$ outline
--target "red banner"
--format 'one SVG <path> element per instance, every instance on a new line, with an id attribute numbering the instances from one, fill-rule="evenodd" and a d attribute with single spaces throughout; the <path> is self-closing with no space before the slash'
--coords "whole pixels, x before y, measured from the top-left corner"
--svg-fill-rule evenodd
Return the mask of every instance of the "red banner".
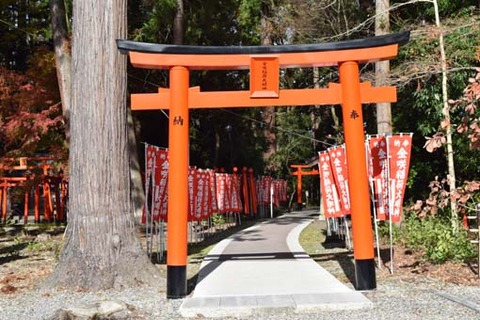
<path id="1" fill-rule="evenodd" d="M 270 205 L 270 190 L 273 180 L 271 177 L 267 176 L 262 176 L 260 182 L 261 194 L 262 196 L 259 202 L 260 205 Z"/>
<path id="2" fill-rule="evenodd" d="M 239 213 L 243 211 L 243 206 L 241 192 L 242 182 L 238 174 L 215 173 L 212 169 L 202 170 L 194 168 L 189 168 L 188 181 L 188 219 L 198 221 L 207 218 L 214 213 Z M 154 146 L 146 145 L 145 154 L 145 180 L 146 200 L 142 216 L 142 223 L 153 221 L 167 220 L 168 176 L 168 151 Z M 262 196 L 261 202 L 265 200 L 265 204 L 270 204 L 270 185 L 275 185 L 275 205 L 279 205 L 280 201 L 287 201 L 286 186 L 286 180 L 273 182 L 272 177 L 263 177 L 259 187 L 265 185 L 268 189 Z M 247 180 L 246 188 L 254 190 L 247 190 L 249 195 L 258 190 L 252 173 L 250 176 L 250 187 Z M 245 200 L 255 202 L 255 198 Z"/>
<path id="3" fill-rule="evenodd" d="M 196 205 L 195 201 L 197 196 L 198 190 L 197 186 L 198 182 L 197 181 L 197 169 L 193 167 L 190 167 L 188 173 L 188 189 L 189 187 L 188 198 L 189 202 L 188 203 L 189 207 L 188 208 L 188 219 L 189 221 L 196 220 Z"/>
<path id="4" fill-rule="evenodd" d="M 231 206 L 231 211 L 229 212 L 239 213 L 243 212 L 243 209 L 241 199 L 241 194 L 240 189 L 241 191 L 240 175 L 234 174 L 229 174 L 230 178 L 230 188 L 231 202 L 230 200 Z"/>
<path id="5" fill-rule="evenodd" d="M 151 202 L 149 198 L 153 197 L 153 186 L 154 184 L 152 180 L 152 175 L 154 174 L 154 170 L 156 149 L 155 147 L 150 145 L 146 145 L 145 148 L 145 190 L 144 188 L 146 194 L 145 201 L 142 213 L 141 221 L 144 225 L 147 220 L 147 216 L 146 212 L 150 212 L 150 207 L 153 206 L 153 199 Z"/>
<path id="6" fill-rule="evenodd" d="M 222 173 L 215 173 L 216 182 L 217 200 L 218 209 L 218 213 L 222 214 L 225 213 L 230 212 L 231 208 L 230 184 L 231 184 L 228 174 Z"/>
<path id="7" fill-rule="evenodd" d="M 168 151 L 157 147 L 149 145 L 146 145 L 146 171 L 145 176 L 146 204 L 143 211 L 142 218 L 142 223 L 147 222 L 147 215 L 146 211 L 148 211 L 148 216 L 154 221 L 167 220 L 167 195 L 168 173 Z"/>
<path id="8" fill-rule="evenodd" d="M 320 179 L 322 194 L 322 200 L 324 209 L 324 213 L 326 218 L 337 217 L 342 217 L 342 212 L 332 172 L 330 158 L 328 152 L 319 152 L 319 167 Z"/>
<path id="9" fill-rule="evenodd" d="M 387 144 L 385 136 L 375 136 L 369 138 L 369 150 L 370 160 L 369 162 L 371 167 L 370 172 L 370 177 L 373 189 L 376 209 L 377 219 L 382 220 L 386 220 L 388 216 L 388 163 Z"/>
<path id="10" fill-rule="evenodd" d="M 388 149 L 390 157 L 390 172 L 389 170 L 390 178 L 390 212 L 392 221 L 397 222 L 401 221 L 401 214 L 403 206 L 403 199 L 407 181 L 410 162 L 411 147 L 412 139 L 411 135 L 407 134 L 408 135 L 399 135 L 388 137 Z"/>
<path id="11" fill-rule="evenodd" d="M 345 149 L 344 145 L 340 146 L 334 147 L 328 149 L 328 153 L 330 157 L 331 168 L 334 178 L 337 189 L 339 191 L 341 208 L 342 208 L 343 214 L 347 215 L 350 214 L 350 204 L 348 182 L 348 174 L 346 162 Z"/>
<path id="12" fill-rule="evenodd" d="M 217 191 L 216 184 L 215 173 L 213 170 L 209 169 L 206 171 L 208 172 L 209 188 L 209 196 L 208 200 L 209 204 L 209 209 L 208 216 L 219 211 L 217 203 Z"/>
<path id="13" fill-rule="evenodd" d="M 201 170 L 197 170 L 195 174 L 195 183 L 196 181 L 195 189 L 196 189 L 194 201 L 194 213 L 193 220 L 199 221 L 209 216 L 209 189 L 210 191 L 209 178 L 208 173 Z"/>
<path id="14" fill-rule="evenodd" d="M 160 149 L 157 152 L 156 161 L 157 165 L 155 174 L 156 178 L 155 179 L 157 186 L 157 190 L 155 193 L 154 218 L 155 222 L 159 219 L 162 220 L 167 221 L 168 205 L 168 170 L 169 166 L 168 155 L 168 151 Z M 158 212 L 158 216 L 156 215 Z"/>
<path id="15" fill-rule="evenodd" d="M 270 197 L 271 187 L 273 187 L 273 204 L 275 207 L 279 207 L 281 202 L 288 202 L 287 187 L 287 180 L 281 179 L 274 179 L 269 176 L 261 176 L 256 182 L 258 204 L 263 206 L 270 205 Z"/>

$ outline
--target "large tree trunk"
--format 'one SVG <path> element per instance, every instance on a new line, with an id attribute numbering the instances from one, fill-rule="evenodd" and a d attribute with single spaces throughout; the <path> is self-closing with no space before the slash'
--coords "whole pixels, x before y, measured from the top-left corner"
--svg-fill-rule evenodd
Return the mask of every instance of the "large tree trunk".
<path id="1" fill-rule="evenodd" d="M 388 34 L 390 30 L 389 19 L 389 0 L 378 0 L 375 2 L 376 6 L 375 31 L 376 36 Z M 377 133 L 381 134 L 392 133 L 392 125 L 391 102 L 383 102 L 381 103 L 377 103 L 376 107 L 377 115 Z M 389 59 L 385 61 L 379 61 L 375 63 L 375 72 L 376 86 L 384 86 L 388 85 L 388 81 L 390 69 L 390 64 Z"/>
<path id="2" fill-rule="evenodd" d="M 271 169 L 271 162 L 269 162 L 270 157 L 276 153 L 276 135 L 275 131 L 276 119 L 276 107 L 263 107 L 262 118 L 263 121 L 266 125 L 264 131 L 267 146 L 263 153 L 263 158 L 267 165 L 267 169 Z M 265 14 L 262 14 L 261 23 L 261 45 L 271 45 L 271 35 L 273 30 L 273 26 L 271 22 L 267 18 Z"/>
<path id="3" fill-rule="evenodd" d="M 46 286 L 57 286 L 75 288 L 100 289 L 129 287 L 153 282 L 155 277 L 159 276 L 158 270 L 150 263 L 141 248 L 135 232 L 130 195 L 130 183 L 126 97 L 126 57 L 121 55 L 116 48 L 116 38 L 126 38 L 126 0 L 84 0 L 73 2 L 73 74 L 71 117 L 70 164 L 70 208 L 65 243 L 59 262 L 54 272 L 46 282 Z"/>
<path id="4" fill-rule="evenodd" d="M 71 55 L 70 40 L 66 20 L 67 20 L 64 0 L 50 0 L 50 9 L 52 24 L 53 41 L 54 47 L 58 84 L 61 97 L 63 115 L 65 122 L 65 131 L 67 139 L 70 137 L 69 128 L 71 89 Z"/>

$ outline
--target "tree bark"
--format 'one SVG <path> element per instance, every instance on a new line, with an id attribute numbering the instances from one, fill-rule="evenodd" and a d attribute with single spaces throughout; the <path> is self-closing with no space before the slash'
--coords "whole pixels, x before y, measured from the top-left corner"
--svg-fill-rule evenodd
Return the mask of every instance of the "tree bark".
<path id="1" fill-rule="evenodd" d="M 263 154 L 263 159 L 268 164 L 271 156 L 276 153 L 276 135 L 274 129 L 276 122 L 276 111 L 275 107 L 264 107 L 262 114 L 262 119 L 265 124 L 264 133 L 267 145 L 266 149 Z M 264 13 L 262 14 L 261 21 L 261 45 L 271 45 L 271 37 L 273 26 L 271 22 L 267 18 Z M 267 164 L 267 169 L 272 166 Z"/>
<path id="2" fill-rule="evenodd" d="M 67 20 L 64 0 L 52 0 L 49 2 L 51 18 L 52 26 L 53 40 L 55 55 L 57 78 L 62 104 L 62 110 L 65 123 L 65 133 L 68 141 L 70 135 L 69 130 L 69 125 L 71 97 L 71 54 L 70 41 L 66 19 Z"/>
<path id="3" fill-rule="evenodd" d="M 388 34 L 390 30 L 389 17 L 389 0 L 379 0 L 375 1 L 376 7 L 375 30 L 375 36 Z M 391 103 L 387 102 L 383 102 L 381 103 L 377 103 L 376 107 L 377 117 L 377 133 L 380 134 L 392 133 L 393 130 L 392 125 Z M 385 61 L 379 61 L 375 63 L 375 78 L 376 86 L 384 86 L 388 85 L 388 81 L 390 69 L 390 64 L 389 59 Z"/>
<path id="4" fill-rule="evenodd" d="M 83 288 L 96 290 L 101 289 L 129 287 L 151 283 L 159 276 L 159 272 L 148 260 L 136 236 L 130 196 L 130 182 L 126 101 L 126 57 L 121 55 L 117 49 L 115 39 L 127 37 L 126 12 L 127 0 L 84 0 L 73 2 L 74 23 L 73 28 L 73 45 L 71 127 L 70 154 L 70 208 L 65 243 L 57 267 L 45 283 L 47 287 Z"/>
<path id="5" fill-rule="evenodd" d="M 129 129 L 128 132 L 130 163 L 131 192 L 132 202 L 135 221 L 136 224 L 139 224 L 141 220 L 142 212 L 145 201 L 145 194 L 143 181 L 142 179 L 141 168 L 139 160 L 138 151 L 137 136 L 136 131 L 135 122 L 133 118 L 131 110 L 127 107 L 127 116 Z"/>
<path id="6" fill-rule="evenodd" d="M 183 0 L 176 0 L 177 4 L 176 13 L 174 20 L 173 27 L 173 43 L 178 45 L 183 44 L 184 28 L 184 5 Z"/>

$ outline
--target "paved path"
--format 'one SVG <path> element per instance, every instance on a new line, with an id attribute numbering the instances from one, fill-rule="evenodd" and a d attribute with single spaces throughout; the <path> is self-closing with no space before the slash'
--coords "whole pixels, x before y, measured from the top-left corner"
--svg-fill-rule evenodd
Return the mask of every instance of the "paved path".
<path id="1" fill-rule="evenodd" d="M 368 308 L 373 304 L 359 292 L 351 289 L 339 281 L 321 267 L 306 254 L 298 243 L 300 233 L 318 213 L 306 210 L 289 214 L 260 223 L 241 231 L 217 244 L 204 259 L 199 274 L 198 281 L 193 294 L 184 301 L 180 309 L 182 315 L 188 317 L 200 316 L 213 317 L 247 315 L 276 308 L 285 308 L 297 311 L 334 310 Z"/>

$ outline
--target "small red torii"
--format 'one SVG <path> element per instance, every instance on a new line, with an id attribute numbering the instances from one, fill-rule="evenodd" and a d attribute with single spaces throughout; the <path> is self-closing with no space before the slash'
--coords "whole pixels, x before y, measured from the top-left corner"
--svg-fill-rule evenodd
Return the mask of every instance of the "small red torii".
<path id="1" fill-rule="evenodd" d="M 319 176 L 319 172 L 317 169 L 313 169 L 309 171 L 303 171 L 303 169 L 311 167 L 307 165 L 290 165 L 291 168 L 296 169 L 296 171 L 294 171 L 290 174 L 297 177 L 297 206 L 299 210 L 302 209 L 302 176 L 315 175 Z"/>

